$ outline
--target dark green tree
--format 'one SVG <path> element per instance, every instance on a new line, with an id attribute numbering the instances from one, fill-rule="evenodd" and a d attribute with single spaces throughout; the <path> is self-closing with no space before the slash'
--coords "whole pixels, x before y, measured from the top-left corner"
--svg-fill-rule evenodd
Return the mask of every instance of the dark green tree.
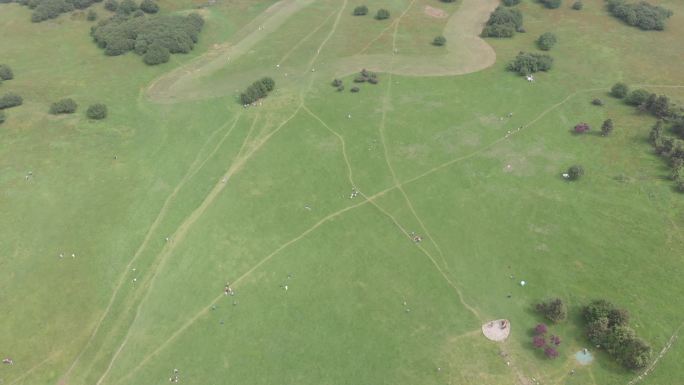
<path id="1" fill-rule="evenodd" d="M 73 99 L 69 98 L 65 98 L 58 101 L 52 104 L 49 110 L 49 114 L 70 114 L 75 112 L 77 108 L 77 103 Z"/>
<path id="2" fill-rule="evenodd" d="M 552 9 L 556 9 L 560 7 L 562 3 L 562 0 L 538 0 L 547 8 Z"/>
<path id="3" fill-rule="evenodd" d="M 140 9 L 144 12 L 149 14 L 153 14 L 158 12 L 159 10 L 159 6 L 152 0 L 143 0 L 140 4 Z"/>
<path id="4" fill-rule="evenodd" d="M 604 121 L 601 127 L 601 132 L 603 136 L 607 136 L 608 135 L 613 131 L 614 125 L 612 119 L 608 119 Z"/>
<path id="5" fill-rule="evenodd" d="M 143 56 L 143 60 L 145 64 L 150 65 L 156 65 L 168 62 L 170 57 L 170 53 L 169 49 L 157 43 L 152 43 L 147 49 Z"/>
<path id="6" fill-rule="evenodd" d="M 386 9 L 379 9 L 376 14 L 375 19 L 380 20 L 384 20 L 389 18 L 390 16 L 390 12 Z"/>
<path id="7" fill-rule="evenodd" d="M 109 11 L 114 12 L 118 10 L 119 4 L 117 0 L 105 0 L 104 4 L 104 8 Z"/>
<path id="8" fill-rule="evenodd" d="M 97 103 L 89 106 L 87 110 L 86 114 L 89 119 L 97 120 L 106 119 L 108 112 L 107 105 L 101 103 Z"/>
<path id="9" fill-rule="evenodd" d="M 499 6 L 491 13 L 486 25 L 481 34 L 484 37 L 512 37 L 516 31 L 521 31 L 523 24 L 523 14 L 516 8 L 512 8 Z"/>
<path id="10" fill-rule="evenodd" d="M 564 321 L 567 317 L 567 308 L 565 304 L 562 300 L 558 298 L 554 298 L 545 302 L 538 303 L 536 306 L 537 311 L 553 322 L 558 323 Z"/>
<path id="11" fill-rule="evenodd" d="M 23 98 L 20 96 L 14 93 L 9 92 L 0 97 L 0 110 L 13 107 L 19 106 L 23 104 Z"/>
<path id="12" fill-rule="evenodd" d="M 438 46 L 443 46 L 445 45 L 447 41 L 445 37 L 443 36 L 436 36 L 433 41 L 433 45 Z"/>
<path id="13" fill-rule="evenodd" d="M 13 72 L 11 68 L 7 65 L 5 64 L 0 64 L 0 79 L 3 80 L 10 80 L 14 78 Z"/>
<path id="14" fill-rule="evenodd" d="M 272 78 L 268 77 L 265 77 L 260 80 L 260 81 L 264 86 L 267 92 L 270 92 L 274 90 L 275 88 L 275 82 Z"/>
<path id="15" fill-rule="evenodd" d="M 580 179 L 584 174 L 584 170 L 582 166 L 580 165 L 572 165 L 567 171 L 568 176 L 569 174 L 569 179 L 574 181 Z"/>
<path id="16" fill-rule="evenodd" d="M 581 1 L 575 1 L 577 2 L 573 3 L 572 8 L 574 10 L 582 10 L 583 8 L 583 2 Z"/>
<path id="17" fill-rule="evenodd" d="M 614 85 L 611 89 L 611 95 L 617 98 L 621 99 L 626 97 L 629 91 L 629 87 L 624 83 L 619 82 Z"/>
<path id="18" fill-rule="evenodd" d="M 553 58 L 548 55 L 523 52 L 520 52 L 513 61 L 508 64 L 507 70 L 516 72 L 521 75 L 525 76 L 537 72 L 550 70 L 553 64 Z"/>
<path id="19" fill-rule="evenodd" d="M 638 106 L 646 102 L 649 97 L 651 93 L 643 89 L 638 89 L 631 92 L 626 98 L 625 102 L 630 105 Z"/>
<path id="20" fill-rule="evenodd" d="M 546 32 L 541 35 L 537 40 L 537 45 L 538 45 L 540 49 L 547 51 L 551 49 L 557 42 L 557 38 L 554 34 L 550 32 Z"/>
<path id="21" fill-rule="evenodd" d="M 354 16 L 360 16 L 367 15 L 368 11 L 368 10 L 367 6 L 363 5 L 362 5 L 354 8 L 353 13 Z"/>

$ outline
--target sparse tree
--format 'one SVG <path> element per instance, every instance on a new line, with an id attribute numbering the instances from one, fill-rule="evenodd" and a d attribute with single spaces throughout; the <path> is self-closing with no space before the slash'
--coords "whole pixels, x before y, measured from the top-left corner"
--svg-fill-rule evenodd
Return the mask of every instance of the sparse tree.
<path id="1" fill-rule="evenodd" d="M 445 45 L 447 41 L 445 37 L 443 36 L 438 36 L 433 39 L 433 45 L 438 46 L 443 46 Z"/>

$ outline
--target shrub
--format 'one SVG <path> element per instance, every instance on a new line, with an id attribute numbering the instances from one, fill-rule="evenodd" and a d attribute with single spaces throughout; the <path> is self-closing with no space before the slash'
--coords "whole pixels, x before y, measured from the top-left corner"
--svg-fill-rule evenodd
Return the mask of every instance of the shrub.
<path id="1" fill-rule="evenodd" d="M 601 132 L 603 136 L 606 136 L 610 134 L 613 130 L 613 123 L 612 119 L 608 119 L 604 121 L 601 127 Z"/>
<path id="2" fill-rule="evenodd" d="M 611 95 L 615 97 L 620 99 L 625 98 L 628 94 L 629 91 L 629 87 L 624 83 L 616 83 L 611 89 Z"/>
<path id="3" fill-rule="evenodd" d="M 560 7 L 562 3 L 562 0 L 538 0 L 547 8 L 552 9 L 556 9 Z"/>
<path id="4" fill-rule="evenodd" d="M 582 166 L 580 165 L 573 165 L 567 170 L 568 178 L 571 180 L 577 180 L 581 178 L 584 174 L 584 170 Z"/>
<path id="5" fill-rule="evenodd" d="M 557 40 L 555 34 L 549 32 L 545 32 L 547 33 L 544 33 L 538 38 L 537 43 L 540 49 L 547 51 L 549 50 L 556 44 Z"/>
<path id="6" fill-rule="evenodd" d="M 106 118 L 108 112 L 107 107 L 105 104 L 99 103 L 95 103 L 97 104 L 90 105 L 87 110 L 86 114 L 88 118 L 96 120 L 100 120 Z"/>
<path id="7" fill-rule="evenodd" d="M 546 345 L 546 341 L 544 337 L 541 335 L 536 335 L 535 337 L 534 335 L 532 342 L 534 347 L 537 348 L 541 348 L 545 346 Z"/>
<path id="8" fill-rule="evenodd" d="M 629 25 L 638 27 L 643 30 L 663 30 L 667 19 L 674 14 L 670 10 L 663 7 L 652 5 L 645 1 L 641 1 L 637 3 L 626 3 L 625 0 L 608 0 L 608 8 L 612 15 L 620 19 Z"/>
<path id="9" fill-rule="evenodd" d="M 547 333 L 548 329 L 546 325 L 542 323 L 538 324 L 537 324 L 534 329 L 534 333 L 537 335 L 543 335 Z"/>
<path id="10" fill-rule="evenodd" d="M 647 366 L 651 359 L 652 349 L 648 343 L 639 338 L 633 338 L 625 342 L 621 349 L 620 354 L 617 361 L 627 368 L 634 370 L 643 368 Z"/>
<path id="11" fill-rule="evenodd" d="M 484 37 L 512 37 L 516 31 L 522 30 L 523 20 L 522 14 L 518 9 L 499 6 L 491 14 L 481 34 Z"/>
<path id="12" fill-rule="evenodd" d="M 4 64 L 0 64 L 0 80 L 10 80 L 14 78 L 13 72 L 11 68 L 8 65 Z"/>
<path id="13" fill-rule="evenodd" d="M 332 84 L 333 87 L 339 87 L 343 85 L 343 84 L 342 80 L 338 79 L 334 79 L 331 84 Z"/>
<path id="14" fill-rule="evenodd" d="M 119 5 L 119 4 L 117 0 L 106 0 L 104 3 L 104 8 L 109 11 L 114 12 L 118 9 Z"/>
<path id="15" fill-rule="evenodd" d="M 503 4 L 506 6 L 514 6 L 520 3 L 520 0 L 503 0 Z"/>
<path id="16" fill-rule="evenodd" d="M 540 71 L 547 71 L 551 69 L 553 62 L 553 58 L 548 55 L 522 52 L 520 52 L 513 61 L 508 64 L 507 69 L 518 73 L 523 76 Z"/>
<path id="17" fill-rule="evenodd" d="M 574 127 L 574 132 L 577 134 L 582 134 L 589 131 L 590 130 L 590 126 L 586 123 L 582 122 L 584 123 L 580 123 L 575 126 Z"/>
<path id="18" fill-rule="evenodd" d="M 554 348 L 549 346 L 544 349 L 544 352 L 547 358 L 552 359 L 554 359 L 558 357 L 559 355 L 558 351 Z"/>
<path id="19" fill-rule="evenodd" d="M 444 36 L 436 36 L 433 41 L 433 45 L 438 46 L 443 46 L 445 45 L 447 40 L 446 39 Z"/>
<path id="20" fill-rule="evenodd" d="M 368 10 L 367 6 L 363 5 L 362 6 L 358 6 L 354 8 L 353 13 L 354 16 L 362 16 L 367 15 L 368 11 Z"/>
<path id="21" fill-rule="evenodd" d="M 582 1 L 575 1 L 577 2 L 573 3 L 572 8 L 574 10 L 581 10 L 583 9 L 583 5 Z"/>
<path id="22" fill-rule="evenodd" d="M 558 323 L 566 319 L 567 315 L 567 308 L 565 304 L 562 300 L 558 298 L 554 298 L 546 302 L 542 302 L 536 305 L 536 310 L 554 323 Z"/>
<path id="23" fill-rule="evenodd" d="M 649 91 L 642 89 L 638 89 L 631 92 L 626 98 L 625 102 L 630 105 L 637 106 L 644 104 L 648 99 L 650 95 L 653 95 Z"/>
<path id="24" fill-rule="evenodd" d="M 0 110 L 13 107 L 19 106 L 23 104 L 23 98 L 20 96 L 12 92 L 4 94 L 1 98 L 0 96 Z"/>
<path id="25" fill-rule="evenodd" d="M 149 46 L 143 56 L 143 60 L 145 64 L 150 65 L 155 65 L 165 63 L 169 61 L 170 57 L 170 53 L 169 49 L 159 44 L 154 43 Z"/>
<path id="26" fill-rule="evenodd" d="M 159 7 L 154 1 L 150 0 L 143 0 L 140 4 L 140 10 L 141 10 L 146 13 L 151 14 L 157 13 L 159 11 Z"/>
<path id="27" fill-rule="evenodd" d="M 598 106 L 603 106 L 605 104 L 603 100 L 599 98 L 595 98 L 592 100 L 592 104 Z"/>
<path id="28" fill-rule="evenodd" d="M 551 343 L 556 346 L 559 346 L 561 343 L 562 342 L 560 336 L 555 335 L 551 335 L 549 340 L 550 342 Z"/>
<path id="29" fill-rule="evenodd" d="M 77 108 L 77 103 L 73 99 L 69 98 L 65 98 L 58 101 L 52 104 L 49 110 L 49 114 L 70 114 L 75 112 Z"/>
<path id="30" fill-rule="evenodd" d="M 265 77 L 260 80 L 260 81 L 265 87 L 268 93 L 274 90 L 275 88 L 275 82 L 272 78 L 268 77 Z"/>
<path id="31" fill-rule="evenodd" d="M 86 19 L 89 21 L 94 21 L 97 19 L 97 15 L 96 11 L 95 11 L 91 9 L 91 10 L 88 11 Z"/>
<path id="32" fill-rule="evenodd" d="M 353 93 L 356 93 L 360 91 L 361 90 L 357 87 L 353 87 L 349 90 Z"/>
<path id="33" fill-rule="evenodd" d="M 4 123 L 6 120 L 6 116 L 4 111 L 0 110 L 0 124 Z"/>
<path id="34" fill-rule="evenodd" d="M 132 13 L 138 9 L 138 5 L 132 0 L 122 0 L 117 9 L 117 12 L 122 14 L 127 15 Z"/>
<path id="35" fill-rule="evenodd" d="M 145 55 L 151 46 L 162 46 L 172 54 L 190 52 L 199 38 L 199 34 L 203 26 L 203 19 L 198 15 L 193 13 L 186 16 L 174 15 L 159 15 L 135 17 L 121 14 L 100 22 L 90 30 L 96 44 L 105 51 L 106 55 L 113 56 L 120 55 L 132 50 L 141 55 Z M 160 63 L 165 56 L 164 51 L 155 47 L 155 53 L 148 56 L 147 64 Z"/>
<path id="36" fill-rule="evenodd" d="M 388 10 L 384 9 L 379 9 L 376 14 L 375 19 L 380 20 L 388 19 L 390 17 L 390 13 Z"/>

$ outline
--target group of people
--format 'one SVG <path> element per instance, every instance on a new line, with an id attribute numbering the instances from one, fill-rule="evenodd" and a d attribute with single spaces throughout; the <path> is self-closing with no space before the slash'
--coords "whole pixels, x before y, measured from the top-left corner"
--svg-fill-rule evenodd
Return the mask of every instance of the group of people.
<path id="1" fill-rule="evenodd" d="M 3 364 L 11 365 L 15 364 L 14 363 L 13 359 L 9 358 L 4 358 L 2 361 Z"/>
<path id="2" fill-rule="evenodd" d="M 224 293 L 227 297 L 227 295 L 234 296 L 235 293 L 228 282 L 225 285 L 224 289 Z"/>
<path id="3" fill-rule="evenodd" d="M 172 383 L 178 383 L 179 381 L 179 371 L 178 369 L 174 369 L 173 371 L 173 375 L 169 378 L 169 381 Z"/>

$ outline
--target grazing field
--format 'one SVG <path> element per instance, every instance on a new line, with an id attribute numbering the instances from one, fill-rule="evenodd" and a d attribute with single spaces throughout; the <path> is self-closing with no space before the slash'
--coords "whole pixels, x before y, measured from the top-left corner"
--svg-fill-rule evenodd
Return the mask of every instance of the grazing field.
<path id="1" fill-rule="evenodd" d="M 655 119 L 609 96 L 610 87 L 619 80 L 684 102 L 684 4 L 676 0 L 657 1 L 675 12 L 664 31 L 640 31 L 609 15 L 602 0 L 585 0 L 582 11 L 572 10 L 570 0 L 554 11 L 530 0 L 520 2 L 526 32 L 509 39 L 481 39 L 478 34 L 498 0 L 369 0 L 367 16 L 351 16 L 356 2 L 349 0 L 220 1 L 199 11 L 206 23 L 195 50 L 157 66 L 146 66 L 134 53 L 108 58 L 92 42 L 84 12 L 75 12 L 41 23 L 30 23 L 30 9 L 16 4 L 0 4 L 0 63 L 12 66 L 14 79 L 0 83 L 0 94 L 12 91 L 24 97 L 24 105 L 8 109 L 0 133 L 0 353 L 15 363 L 0 366 L 0 384 L 103 385 L 166 384 L 177 368 L 180 384 L 472 384 L 675 385 L 683 377 L 684 285 L 679 284 L 684 260 L 684 197 L 674 191 L 665 162 L 654 154 L 647 137 Z M 589 345 L 581 325 L 580 307 L 595 298 L 606 298 L 631 311 L 631 326 L 655 349 L 646 376 L 622 368 L 602 351 L 594 351 L 594 362 L 582 367 L 573 354 Z M 551 328 L 563 338 L 558 359 L 549 360 L 531 345 L 532 328 L 542 320 L 533 304 L 550 297 L 563 297 L 570 309 L 568 320 Z M 544 31 L 557 34 L 553 69 L 528 82 L 505 67 L 521 51 L 538 52 L 534 42 Z M 264 75 L 276 79 L 276 90 L 259 104 L 245 108 L 238 102 L 239 92 Z M 482 336 L 481 325 L 495 319 L 509 319 L 512 331 L 505 342 L 492 342 Z M 189 13 L 201 2 L 160 0 L 161 13 Z M 51 103 L 69 97 L 79 102 L 75 115 L 48 115 Z M 98 122 L 85 118 L 87 105 L 106 102 L 110 116 Z M 587 175 L 572 183 L 560 176 L 572 164 L 582 164 Z M 352 82 L 363 67 L 377 72 L 378 84 Z M 609 138 L 596 133 L 607 117 L 616 123 Z M 583 121 L 594 128 L 588 135 L 573 135 L 572 128 Z M 379 7 L 391 11 L 387 21 L 372 18 Z M 447 38 L 444 48 L 430 44 L 437 34 Z M 335 77 L 345 83 L 343 93 L 330 86 Z M 425 7 L 441 10 L 448 17 L 432 17 Z M 593 97 L 606 101 L 602 108 L 591 104 Z M 227 281 L 235 295 L 223 294 Z M 96 3 L 101 19 L 109 13 Z"/>

